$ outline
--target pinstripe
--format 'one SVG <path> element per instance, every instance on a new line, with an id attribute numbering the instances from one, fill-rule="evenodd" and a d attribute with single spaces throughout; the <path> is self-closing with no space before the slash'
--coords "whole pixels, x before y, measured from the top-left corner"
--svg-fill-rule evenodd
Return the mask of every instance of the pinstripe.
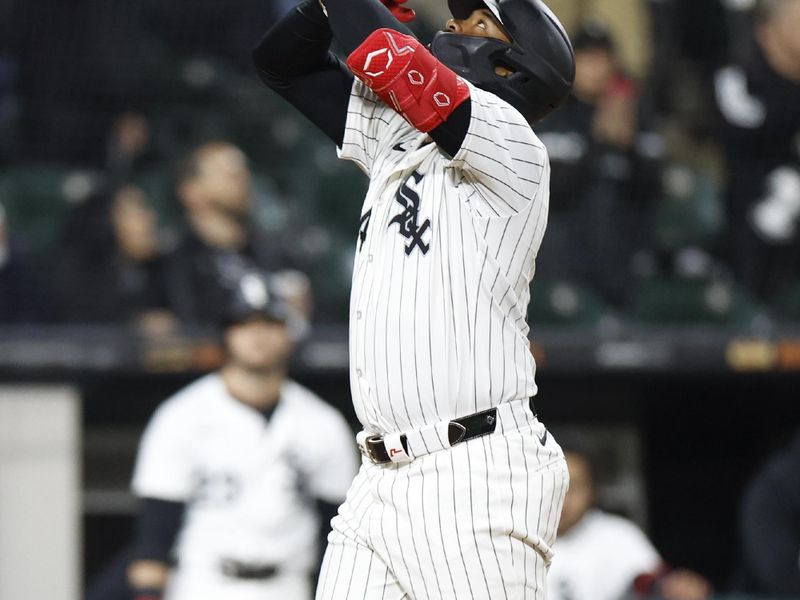
<path id="1" fill-rule="evenodd" d="M 492 519 L 489 517 L 488 519 L 489 539 L 495 559 L 502 584 L 504 597 L 508 600 L 508 593 L 506 588 L 505 579 L 498 555 L 492 528 Z M 485 437 L 481 439 L 484 456 L 484 460 L 486 467 L 486 488 L 487 492 L 486 497 L 486 508 L 487 516 L 491 515 L 490 500 L 490 496 L 489 491 L 491 488 L 489 477 L 489 470 L 488 459 L 486 455 L 486 445 L 489 443 L 490 437 Z"/>
<path id="2" fill-rule="evenodd" d="M 336 571 L 332 586 L 334 594 L 336 589 L 337 585 L 342 563 L 342 558 L 344 551 L 344 549 L 342 545 L 334 548 L 334 553 L 338 548 L 340 556 L 339 560 L 332 560 L 333 564 L 336 565 Z"/>
<path id="3" fill-rule="evenodd" d="M 420 513 L 422 516 L 424 536 L 423 537 L 426 543 L 428 552 L 429 564 L 435 564 L 431 547 L 431 538 L 427 523 L 427 518 L 424 504 L 425 494 L 425 480 L 424 471 L 421 463 L 419 466 L 419 472 L 421 480 L 421 495 L 422 501 L 420 504 Z M 443 598 L 441 586 L 439 579 L 438 569 L 434 568 L 433 571 L 438 592 L 437 598 Z M 413 523 L 414 520 L 409 508 L 409 521 Z M 420 561 L 420 570 L 423 571 L 423 566 Z M 407 499 L 407 506 L 410 506 L 410 500 Z M 426 584 L 426 594 L 430 597 L 427 588 Z M 409 491 L 410 489 L 410 480 L 409 482 Z M 424 575 L 423 580 L 424 583 Z"/>
<path id="4" fill-rule="evenodd" d="M 395 431 L 401 430 L 394 409 L 394 405 L 392 398 L 389 371 L 389 358 L 390 354 L 388 346 L 388 338 L 384 335 L 383 340 L 384 344 L 385 370 L 385 376 L 383 381 L 386 386 L 387 402 L 391 416 L 395 426 Z M 387 297 L 385 309 L 384 326 L 383 331 L 386 332 L 389 326 L 389 322 L 391 290 L 391 286 L 385 286 L 387 293 Z M 394 260 L 392 260 L 390 270 L 389 279 L 391 282 L 394 269 Z"/>
<path id="5" fill-rule="evenodd" d="M 466 316 L 467 332 L 467 340 L 470 340 L 470 351 L 474 362 L 475 349 L 474 345 L 475 341 L 469 323 L 470 322 L 469 295 L 467 285 L 468 279 L 465 252 L 461 251 L 460 255 L 463 274 L 463 280 L 464 304 Z M 460 246 L 463 250 L 464 246 L 463 218 L 459 218 L 459 224 Z M 460 204 L 458 207 L 459 216 L 463 210 Z M 475 397 L 475 412 L 477 411 L 477 397 Z M 458 408 L 462 410 L 469 410 L 460 408 Z"/>
<path id="6" fill-rule="evenodd" d="M 510 531 L 508 535 L 511 560 L 513 567 L 515 563 L 514 556 L 513 531 L 516 531 L 514 513 L 514 507 L 515 497 L 513 481 L 513 474 L 511 460 L 511 454 L 508 437 L 504 436 L 504 441 L 506 449 L 506 454 L 508 473 L 509 486 L 511 499 L 509 508 L 510 516 Z M 516 424 L 516 414 L 513 417 Z"/>
<path id="7" fill-rule="evenodd" d="M 374 552 L 369 552 L 369 562 L 367 566 L 366 572 L 366 576 L 364 578 L 364 587 L 362 593 L 355 597 L 365 599 L 366 598 L 366 594 L 370 580 L 371 580 L 372 567 L 374 556 Z"/>
<path id="8" fill-rule="evenodd" d="M 454 296 L 451 294 L 450 296 L 451 312 L 453 324 L 453 331 L 457 330 L 456 319 L 456 309 Z M 452 263 L 443 261 L 442 263 L 442 267 L 447 266 L 449 289 L 454 290 L 452 275 Z M 445 198 L 444 206 L 445 212 L 445 222 L 449 223 L 450 220 L 448 203 Z M 458 344 L 455 344 L 455 349 L 454 349 L 456 361 L 459 362 L 458 348 Z M 452 243 L 449 234 L 448 236 L 448 252 Z"/>
<path id="9" fill-rule="evenodd" d="M 382 600 L 386 597 L 385 596 L 386 590 L 388 586 L 388 582 L 389 570 L 388 565 L 385 570 L 383 591 L 381 597 Z"/>
<path id="10" fill-rule="evenodd" d="M 423 404 L 422 403 L 422 395 L 420 391 L 419 378 L 417 359 L 419 352 L 414 351 L 414 376 L 413 378 L 417 394 L 417 398 L 420 414 L 425 421 Z M 416 311 L 418 300 L 417 292 L 418 290 L 418 278 L 414 278 L 414 306 Z M 416 334 L 416 326 L 412 330 L 412 348 L 418 348 Z M 400 359 L 401 382 L 406 380 L 402 375 L 403 368 L 402 365 L 402 352 L 399 353 Z M 423 436 L 422 440 L 426 450 L 429 451 L 427 443 Z M 419 255 L 417 255 L 417 263 L 415 266 L 417 271 L 419 266 Z M 407 405 L 405 395 L 404 396 L 404 405 Z M 407 414 L 409 422 L 411 421 L 411 416 Z M 402 336 L 402 331 L 399 331 L 400 337 Z M 401 304 L 402 302 L 402 290 L 401 292 Z"/>
<path id="11" fill-rule="evenodd" d="M 397 321 L 397 350 L 396 355 L 398 359 L 398 364 L 400 375 L 400 389 L 402 400 L 402 405 L 405 409 L 407 422 L 413 422 L 409 410 L 409 404 L 405 392 L 405 384 L 406 378 L 404 377 L 403 360 L 404 348 L 403 344 L 404 338 L 402 327 L 403 321 L 399 319 Z M 405 276 L 407 260 L 403 260 L 401 270 L 399 296 L 399 302 L 401 309 L 404 304 L 403 299 L 406 278 Z M 424 419 L 424 414 L 422 411 L 421 399 L 419 399 L 420 414 Z M 387 339 L 387 345 L 386 354 L 388 361 L 389 352 Z M 414 343 L 412 343 L 412 351 L 416 346 L 414 337 Z M 415 284 L 418 279 L 414 278 Z M 390 383 L 389 390 L 392 387 Z"/>
<path id="12" fill-rule="evenodd" d="M 391 492 L 390 492 L 395 520 L 395 537 L 399 551 L 399 555 L 404 569 L 406 573 L 406 579 L 410 584 L 412 595 L 416 598 L 417 594 L 414 588 L 414 579 L 411 575 L 406 558 L 403 541 L 400 536 L 399 515 L 398 504 L 395 498 L 395 487 L 399 479 L 396 470 L 392 479 Z M 396 575 L 399 575 L 396 570 L 393 569 Z M 412 531 L 412 541 L 413 539 L 413 529 Z"/>
<path id="13" fill-rule="evenodd" d="M 350 598 L 350 590 L 352 585 L 353 577 L 357 570 L 356 566 L 359 556 L 359 551 L 360 549 L 357 545 L 353 559 L 352 567 L 350 570 L 350 575 L 348 581 L 347 588 L 345 594 L 345 598 Z"/>
<path id="14" fill-rule="evenodd" d="M 473 367 L 475 403 L 475 412 L 477 412 L 478 400 L 478 380 L 479 366 L 477 362 L 477 350 L 475 344 L 475 340 L 477 340 L 477 329 L 478 313 L 480 297 L 480 285 L 475 288 L 475 307 L 473 329 L 476 333 L 473 337 Z M 489 249 L 487 244 L 485 246 L 484 254 L 478 279 L 482 281 Z M 477 239 L 477 234 L 473 228 L 474 241 L 477 249 L 478 244 Z M 491 318 L 489 318 L 489 324 L 491 324 Z M 487 228 L 488 231 L 488 223 Z"/>
<path id="15" fill-rule="evenodd" d="M 381 534 L 380 538 L 383 542 L 384 547 L 389 563 L 387 567 L 386 581 L 388 581 L 388 574 L 390 572 L 396 575 L 397 571 L 394 565 L 393 554 L 389 549 L 388 540 L 384 526 L 384 518 L 387 504 L 380 493 L 380 482 L 378 486 L 379 505 L 381 510 L 379 521 Z M 384 593 L 386 588 L 386 583 L 384 586 Z"/>
<path id="16" fill-rule="evenodd" d="M 470 521 L 473 539 L 480 568 L 484 581 L 487 593 L 487 597 L 491 597 L 491 592 L 489 587 L 485 569 L 475 528 L 475 515 L 473 497 L 473 474 L 471 456 L 471 451 L 474 445 L 466 443 L 467 467 L 467 471 L 469 479 L 469 500 L 470 510 L 472 517 Z"/>
<path id="17" fill-rule="evenodd" d="M 498 183 L 521 198 L 526 202 L 530 202 L 530 198 L 520 192 L 514 188 L 509 184 L 501 179 L 492 175 L 485 171 L 467 162 L 471 169 Z M 497 196 L 499 200 L 500 198 L 504 203 L 508 204 L 501 196 Z"/>
<path id="18" fill-rule="evenodd" d="M 439 407 L 434 374 L 433 363 L 434 358 L 432 334 L 433 328 L 428 327 L 428 354 L 431 361 L 431 368 L 427 369 L 430 376 L 431 390 L 431 394 L 436 408 L 437 420 L 442 420 L 442 416 Z M 429 314 L 433 315 L 432 298 L 430 291 L 427 295 L 428 301 L 428 310 Z M 442 248 L 441 235 L 441 227 L 437 227 L 438 248 Z M 444 312 L 445 308 L 442 306 L 443 313 L 441 321 L 444 322 L 445 318 Z M 443 443 L 440 433 L 437 431 L 440 443 Z M 443 208 L 439 206 L 439 212 Z M 439 204 L 442 204 L 440 200 Z"/>
<path id="19" fill-rule="evenodd" d="M 324 554 L 320 572 L 321 578 L 318 582 L 317 587 L 316 598 L 324 597 L 324 593 L 327 583 L 329 571 L 328 567 L 330 563 L 330 556 L 333 551 L 333 547 L 329 545 Z"/>
<path id="20" fill-rule="evenodd" d="M 405 504 L 411 537 L 412 547 L 414 551 L 414 556 L 419 573 L 425 592 L 425 598 L 431 598 L 430 594 L 425 576 L 425 570 L 420 559 L 415 532 L 415 520 L 412 516 L 410 504 L 411 502 L 411 472 L 413 465 L 406 470 L 406 480 L 405 484 L 406 490 L 406 499 Z M 418 464 L 419 474 L 423 478 L 422 482 L 424 483 L 424 476 L 421 470 L 421 465 Z M 423 530 L 423 537 L 427 538 L 427 532 Z M 424 518 L 424 509 L 422 512 Z M 418 596 L 414 593 L 415 598 Z M 410 578 L 412 582 L 414 578 Z"/>
<path id="21" fill-rule="evenodd" d="M 373 422 L 377 423 L 379 419 L 378 414 L 378 407 L 372 403 L 367 403 L 362 398 L 361 403 L 372 408 L 373 418 L 372 416 Z M 352 336 L 352 343 L 355 344 L 360 340 L 362 341 L 364 357 L 364 366 L 367 367 L 367 356 L 366 345 L 363 341 L 362 336 Z M 368 290 L 368 298 L 367 303 L 371 304 L 373 295 L 373 291 L 376 287 L 373 281 L 371 281 Z M 370 356 L 371 363 L 371 373 L 376 371 L 374 345 L 375 339 L 373 336 L 373 352 Z M 369 255 L 371 252 L 371 242 L 367 249 Z M 362 315 L 362 318 L 366 319 L 366 315 Z M 362 263 L 366 265 L 368 263 Z M 369 412 L 367 409 L 365 412 Z M 364 325 L 359 326 L 364 327 Z"/>
<path id="22" fill-rule="evenodd" d="M 437 512 L 440 538 L 442 549 L 442 553 L 444 557 L 448 575 L 450 579 L 451 586 L 455 595 L 456 591 L 456 587 L 453 577 L 453 570 L 447 555 L 445 539 L 444 538 L 444 530 L 442 520 L 442 515 L 444 511 L 442 510 L 441 501 L 444 495 L 438 493 L 438 484 L 437 486 L 437 500 L 439 504 Z M 441 481 L 441 477 L 439 467 L 439 460 L 442 454 L 436 454 L 434 457 L 434 465 L 437 477 L 437 484 Z M 452 512 L 455 513 L 454 509 Z"/>

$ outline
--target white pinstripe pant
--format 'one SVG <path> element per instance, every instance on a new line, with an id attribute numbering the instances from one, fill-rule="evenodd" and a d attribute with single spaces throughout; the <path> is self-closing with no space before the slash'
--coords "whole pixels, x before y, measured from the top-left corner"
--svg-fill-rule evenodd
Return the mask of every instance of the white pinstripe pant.
<path id="1" fill-rule="evenodd" d="M 568 480 L 566 466 L 560 447 L 548 434 L 543 445 L 541 441 L 547 430 L 529 412 L 522 422 L 511 413 L 498 411 L 498 425 L 495 433 L 419 457 L 405 465 L 376 466 L 366 459 L 333 523 L 316 593 L 316 600 L 410 600 L 468 599 L 543 600 L 546 596 L 545 580 Z"/>

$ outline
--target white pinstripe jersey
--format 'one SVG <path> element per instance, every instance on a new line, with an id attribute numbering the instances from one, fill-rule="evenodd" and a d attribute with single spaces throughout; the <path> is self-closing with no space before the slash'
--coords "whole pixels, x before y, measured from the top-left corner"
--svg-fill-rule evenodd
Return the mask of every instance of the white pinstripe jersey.
<path id="1" fill-rule="evenodd" d="M 180 567 L 191 578 L 201 573 L 222 578 L 219 568 L 221 559 L 232 559 L 259 564 L 274 564 L 290 572 L 302 572 L 313 567 L 318 521 L 312 498 L 338 503 L 342 500 L 357 468 L 350 428 L 338 412 L 307 389 L 288 379 L 281 388 L 281 399 L 269 421 L 260 413 L 230 395 L 219 373 L 211 373 L 184 388 L 161 405 L 148 424 L 140 445 L 131 487 L 137 496 L 182 502 L 188 505 L 176 549 Z"/>
<path id="2" fill-rule="evenodd" d="M 340 158 L 354 160 L 371 179 L 362 210 L 350 305 L 350 377 L 355 410 L 366 430 L 382 433 L 403 431 L 477 412 L 504 402 L 536 394 L 535 365 L 529 346 L 526 315 L 536 256 L 547 222 L 550 168 L 545 148 L 520 113 L 498 97 L 471 85 L 471 121 L 460 151 L 451 158 L 356 79 L 352 89 Z"/>

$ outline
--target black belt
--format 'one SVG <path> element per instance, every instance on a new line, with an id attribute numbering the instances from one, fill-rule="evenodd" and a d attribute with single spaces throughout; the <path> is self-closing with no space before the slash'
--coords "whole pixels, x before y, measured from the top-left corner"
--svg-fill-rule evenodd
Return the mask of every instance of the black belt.
<path id="1" fill-rule="evenodd" d="M 221 562 L 221 569 L 224 575 L 237 579 L 252 580 L 263 580 L 273 578 L 278 572 L 278 568 L 274 565 L 245 563 L 231 559 L 223 559 Z"/>
<path id="2" fill-rule="evenodd" d="M 451 420 L 448 425 L 448 438 L 451 446 L 474 438 L 493 433 L 496 427 L 496 407 L 463 417 Z M 380 464 L 392 462 L 390 458 L 382 436 L 375 435 L 367 438 L 364 443 L 367 457 L 375 463 Z M 401 434 L 400 440 L 404 450 L 408 454 L 407 435 Z M 534 405 L 533 396 L 529 400 L 529 406 L 533 416 L 538 415 Z"/>

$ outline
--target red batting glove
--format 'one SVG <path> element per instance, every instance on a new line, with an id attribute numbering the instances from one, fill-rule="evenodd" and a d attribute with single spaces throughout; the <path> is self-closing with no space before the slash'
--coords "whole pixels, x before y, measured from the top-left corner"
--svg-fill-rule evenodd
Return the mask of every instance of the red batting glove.
<path id="1" fill-rule="evenodd" d="M 416 17 L 415 10 L 402 6 L 407 0 L 380 0 L 390 11 L 398 21 L 405 23 L 413 21 Z"/>

